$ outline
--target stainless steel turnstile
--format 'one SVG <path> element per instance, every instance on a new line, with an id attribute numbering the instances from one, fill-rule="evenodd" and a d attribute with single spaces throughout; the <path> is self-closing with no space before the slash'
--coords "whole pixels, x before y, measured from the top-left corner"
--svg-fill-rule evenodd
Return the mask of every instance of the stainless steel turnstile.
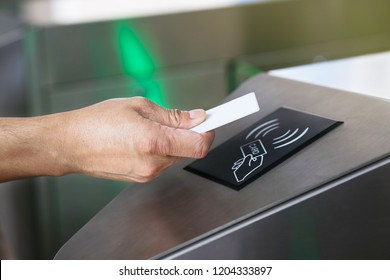
<path id="1" fill-rule="evenodd" d="M 171 168 L 159 178 L 150 183 L 133 185 L 120 194 L 67 242 L 57 254 L 56 259 L 147 259 L 151 258 L 218 259 L 298 259 L 302 258 L 331 259 L 353 258 L 378 259 L 390 257 L 388 238 L 390 234 L 390 220 L 388 216 L 390 209 L 390 140 L 390 105 L 388 101 L 352 93 L 297 82 L 261 74 L 242 84 L 228 99 L 231 99 L 251 91 L 255 92 L 260 103 L 260 112 L 219 129 L 213 147 L 218 146 L 249 126 L 281 107 L 286 107 L 345 122 L 277 165 L 238 191 L 182 169 L 193 161 L 188 160 Z"/>

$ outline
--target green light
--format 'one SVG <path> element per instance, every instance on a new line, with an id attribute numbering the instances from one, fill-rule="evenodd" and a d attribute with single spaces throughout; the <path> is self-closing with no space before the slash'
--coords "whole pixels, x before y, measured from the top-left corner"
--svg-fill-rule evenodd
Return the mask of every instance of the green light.
<path id="1" fill-rule="evenodd" d="M 140 82 L 142 87 L 146 89 L 147 94 L 146 97 L 156 103 L 164 107 L 167 107 L 164 97 L 164 92 L 161 84 L 158 82 L 154 80 L 150 80 L 148 81 L 144 81 Z"/>
<path id="2" fill-rule="evenodd" d="M 162 106 L 167 107 L 164 97 L 163 86 L 157 81 L 154 78 L 156 68 L 155 63 L 146 47 L 134 30 L 130 25 L 128 21 L 118 21 L 116 26 L 117 30 L 119 51 L 124 72 L 141 86 L 145 89 L 146 95 L 145 97 Z"/>
<path id="3" fill-rule="evenodd" d="M 119 42 L 120 52 L 123 63 L 124 70 L 129 76 L 140 79 L 146 78 L 150 78 L 154 74 L 155 68 L 154 63 L 149 54 L 140 40 L 134 32 L 126 22 L 119 22 L 118 28 Z"/>

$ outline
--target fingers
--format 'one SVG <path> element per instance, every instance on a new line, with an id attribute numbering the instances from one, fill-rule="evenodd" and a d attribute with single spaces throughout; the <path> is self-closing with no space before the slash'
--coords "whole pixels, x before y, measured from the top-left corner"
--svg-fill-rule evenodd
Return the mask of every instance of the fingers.
<path id="1" fill-rule="evenodd" d="M 154 154 L 158 155 L 185 158 L 202 158 L 206 156 L 215 137 L 215 132 L 209 132 L 201 134 L 190 131 L 189 129 L 203 122 L 206 118 L 206 112 L 201 109 L 197 109 L 190 111 L 172 110 L 161 107 L 154 103 L 144 98 L 139 98 L 135 100 L 139 103 L 135 107 L 139 114 L 147 120 L 155 122 L 157 126 L 153 127 L 158 129 L 150 134 L 150 138 L 147 142 L 147 149 L 149 154 Z"/>
<path id="2" fill-rule="evenodd" d="M 176 109 L 167 109 L 160 106 L 154 103 L 149 100 L 143 98 L 136 101 L 143 103 L 145 103 L 138 107 L 138 111 L 143 117 L 156 122 L 162 125 L 174 128 L 189 129 L 203 122 L 206 118 L 206 112 L 202 109 L 197 109 L 189 111 L 184 111 Z"/>
<path id="3" fill-rule="evenodd" d="M 155 111 L 155 114 L 151 117 L 155 121 L 160 123 L 160 124 L 174 128 L 189 129 L 203 122 L 206 118 L 206 112 L 202 109 L 197 109 L 189 111 L 183 111 L 176 109 L 167 109 L 159 107 L 160 109 Z"/>
<path id="4" fill-rule="evenodd" d="M 188 130 L 182 129 L 177 129 L 162 126 L 161 128 L 164 132 L 163 133 L 164 136 L 160 138 L 160 141 L 156 142 L 156 152 L 162 155 L 172 156 L 176 157 L 195 158 L 202 158 L 206 156 L 211 146 L 215 136 L 215 133 L 212 131 L 205 133 L 201 134 L 193 132 Z"/>

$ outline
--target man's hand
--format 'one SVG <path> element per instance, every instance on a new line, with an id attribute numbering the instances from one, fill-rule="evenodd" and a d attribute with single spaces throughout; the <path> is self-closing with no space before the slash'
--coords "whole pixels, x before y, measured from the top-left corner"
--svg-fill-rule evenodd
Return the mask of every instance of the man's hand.
<path id="1" fill-rule="evenodd" d="M 214 132 L 199 134 L 188 130 L 206 119 L 205 110 L 196 110 L 188 112 L 163 108 L 144 98 L 137 97 L 126 99 L 113 99 L 74 111 L 26 119 L 0 119 L 0 143 L 7 143 L 0 148 L 0 182 L 24 177 L 48 175 L 57 176 L 72 173 L 82 173 L 97 177 L 125 181 L 147 182 L 153 179 L 169 166 L 183 158 L 202 158 L 206 155 L 214 138 Z"/>

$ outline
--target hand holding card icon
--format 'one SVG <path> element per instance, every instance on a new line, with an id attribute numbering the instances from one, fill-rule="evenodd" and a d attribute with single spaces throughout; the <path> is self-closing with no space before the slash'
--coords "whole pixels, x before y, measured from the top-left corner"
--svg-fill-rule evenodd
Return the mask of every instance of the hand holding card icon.
<path id="1" fill-rule="evenodd" d="M 267 152 L 264 147 L 263 143 L 259 140 L 255 140 L 240 147 L 243 157 L 235 162 L 232 168 L 235 177 L 238 183 L 242 181 L 250 174 L 255 170 L 262 165 L 264 159 L 264 155 L 268 153 Z"/>
<path id="2" fill-rule="evenodd" d="M 241 181 L 245 180 L 245 178 L 255 170 L 262 165 L 263 161 L 263 156 L 258 157 L 254 157 L 251 155 L 247 155 L 246 157 L 241 159 L 236 162 L 232 168 L 234 170 L 233 172 L 237 182 L 241 182 Z"/>

